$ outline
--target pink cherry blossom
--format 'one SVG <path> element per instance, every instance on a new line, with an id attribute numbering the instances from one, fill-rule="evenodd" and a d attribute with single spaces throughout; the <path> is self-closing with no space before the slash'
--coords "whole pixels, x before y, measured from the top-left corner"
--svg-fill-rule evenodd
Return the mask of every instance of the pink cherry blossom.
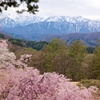
<path id="1" fill-rule="evenodd" d="M 7 41 L 5 40 L 1 40 L 0 45 L 0 100 L 93 100 L 93 98 L 91 93 L 96 91 L 96 88 L 94 87 L 92 87 L 88 89 L 84 87 L 83 88 L 79 88 L 79 87 L 71 83 L 68 78 L 63 75 L 60 75 L 54 72 L 52 73 L 48 73 L 40 74 L 38 70 L 31 67 L 27 67 L 27 64 L 23 63 L 24 60 L 30 60 L 32 55 L 25 54 L 21 56 L 22 57 L 18 60 L 16 60 L 16 57 L 14 53 L 10 52 L 8 48 Z"/>

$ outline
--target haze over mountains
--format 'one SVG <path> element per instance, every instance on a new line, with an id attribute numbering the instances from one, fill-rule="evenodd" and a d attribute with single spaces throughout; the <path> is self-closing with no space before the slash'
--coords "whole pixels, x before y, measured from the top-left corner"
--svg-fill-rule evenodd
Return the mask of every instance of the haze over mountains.
<path id="1" fill-rule="evenodd" d="M 1 17 L 0 15 L 0 29 L 1 31 L 11 35 L 16 38 L 21 38 L 29 40 L 36 40 L 38 41 L 43 40 L 48 41 L 52 39 L 57 37 L 62 39 L 70 43 L 75 40 L 77 39 L 81 40 L 88 45 L 96 45 L 96 41 L 99 39 L 100 35 L 100 20 L 92 20 L 84 18 L 80 16 L 76 17 L 60 16 L 43 17 L 35 16 L 24 16 L 24 18 L 21 14 L 19 17 L 13 18 L 10 16 L 6 16 L 2 15 Z"/>

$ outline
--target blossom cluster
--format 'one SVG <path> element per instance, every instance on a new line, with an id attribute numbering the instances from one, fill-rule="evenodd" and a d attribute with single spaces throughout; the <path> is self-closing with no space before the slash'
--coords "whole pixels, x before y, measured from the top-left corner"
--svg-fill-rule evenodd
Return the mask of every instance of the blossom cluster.
<path id="1" fill-rule="evenodd" d="M 27 65 L 26 64 L 22 62 L 22 58 L 23 60 L 27 59 L 28 57 L 30 59 L 31 56 L 26 54 L 27 55 L 22 55 L 20 59 L 18 60 L 16 60 L 16 57 L 14 53 L 9 51 L 8 47 L 7 40 L 0 40 L 0 69 L 2 66 L 2 68 L 10 66 L 14 67 L 12 66 L 14 66 L 18 68 L 21 67 L 27 67 Z M 24 59 L 24 58 L 25 58 L 25 59 Z"/>
<path id="2" fill-rule="evenodd" d="M 30 54 L 31 55 L 27 54 L 23 54 L 23 56 L 22 54 L 19 60 L 26 63 L 30 60 L 31 60 L 32 55 Z"/>
<path id="3" fill-rule="evenodd" d="M 31 67 L 23 68 L 25 69 L 20 68 L 18 69 L 10 67 L 8 69 L 8 67 L 4 69 L 1 69 L 0 72 L 0 100 L 92 100 L 92 97 L 91 92 L 95 91 L 94 90 L 89 88 L 90 89 L 85 88 L 85 87 L 81 89 L 77 86 L 73 84 L 66 78 L 62 75 L 58 75 L 58 74 L 54 72 L 55 73 L 48 73 L 40 74 L 38 70 L 36 69 L 32 69 Z"/>

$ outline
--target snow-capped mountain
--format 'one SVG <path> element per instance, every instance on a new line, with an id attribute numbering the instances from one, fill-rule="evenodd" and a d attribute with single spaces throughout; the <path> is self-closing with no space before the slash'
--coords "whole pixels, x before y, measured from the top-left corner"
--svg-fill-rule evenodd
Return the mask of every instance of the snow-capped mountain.
<path id="1" fill-rule="evenodd" d="M 34 23 L 47 21 L 48 22 L 64 22 L 65 21 L 75 23 L 79 22 L 83 22 L 92 21 L 92 20 L 87 19 L 80 16 L 73 17 L 67 16 L 52 16 L 48 17 L 48 16 L 43 17 L 30 15 L 25 16 L 23 15 L 16 15 L 16 17 L 14 17 L 10 15 L 6 16 L 8 15 L 2 14 L 0 15 L 0 19 L 4 19 L 5 20 L 4 18 L 8 19 L 6 18 L 13 20 L 17 23 L 20 23 L 21 24 L 25 22 Z M 100 21 L 100 20 L 96 20 L 99 21 Z M 93 21 L 95 21 L 94 19 Z"/>
<path id="2" fill-rule="evenodd" d="M 92 20 L 84 18 L 80 16 L 73 17 L 65 16 L 54 16 L 46 17 L 48 16 L 43 17 L 30 15 L 25 16 L 21 15 L 17 15 L 15 18 L 9 15 L 7 16 L 2 14 L 1 16 L 0 14 L 0 21 L 2 25 L 7 26 L 8 23 L 8 27 L 12 27 L 13 25 L 13 27 L 18 25 L 19 24 L 23 26 L 30 24 L 44 22 L 63 22 L 76 23 L 80 23 L 84 22 L 82 23 L 87 22 L 92 23 L 95 22 L 93 23 L 98 22 L 100 23 L 100 20 Z"/>
<path id="3" fill-rule="evenodd" d="M 54 16 L 46 17 L 32 16 L 34 15 L 28 16 L 29 15 L 25 16 L 21 15 L 17 16 L 14 18 L 10 16 L 1 15 L 0 18 L 0 30 L 4 31 L 9 34 L 13 35 L 15 37 L 19 38 L 23 38 L 31 40 L 39 40 L 41 36 L 46 35 L 44 36 L 56 35 L 72 33 L 87 33 L 96 32 L 100 32 L 100 20 L 92 20 L 84 18 L 80 16 L 76 17 L 62 16 Z"/>

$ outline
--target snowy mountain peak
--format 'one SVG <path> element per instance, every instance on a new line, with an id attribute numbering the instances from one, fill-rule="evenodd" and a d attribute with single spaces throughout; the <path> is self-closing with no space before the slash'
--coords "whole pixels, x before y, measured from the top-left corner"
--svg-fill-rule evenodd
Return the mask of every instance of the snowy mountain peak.
<path id="1" fill-rule="evenodd" d="M 100 21 L 98 20 L 92 20 L 84 18 L 80 16 L 71 17 L 67 16 L 51 16 L 47 17 L 49 16 L 44 17 L 36 16 L 30 15 L 32 16 L 27 15 L 27 16 L 20 15 L 15 17 L 15 18 L 10 17 L 10 15 L 6 16 L 2 15 L 1 17 L 0 15 L 0 26 L 1 24 L 0 28 L 5 30 L 9 30 L 10 33 L 14 33 L 16 32 L 16 35 L 19 31 L 21 32 L 26 33 L 24 32 L 32 34 L 32 33 L 45 34 L 43 33 L 52 34 L 58 34 L 62 33 L 60 34 L 71 33 L 83 33 L 96 32 L 100 32 Z M 14 30 L 19 30 L 17 31 Z"/>
<path id="2" fill-rule="evenodd" d="M 65 16 L 51 16 L 47 17 L 49 16 L 43 17 L 31 15 L 23 16 L 25 15 L 17 15 L 14 17 L 13 17 L 9 15 L 8 16 L 4 14 L 1 14 L 0 17 L 0 21 L 3 20 L 1 21 L 6 20 L 3 18 L 9 19 L 15 21 L 15 24 L 19 24 L 23 26 L 24 25 L 32 24 L 32 23 L 47 22 L 66 22 L 75 23 L 80 22 L 93 21 L 88 19 L 87 19 L 80 16 L 73 17 Z M 99 19 L 98 21 L 100 21 Z"/>
<path id="3" fill-rule="evenodd" d="M 2 15 L 1 17 L 0 15 L 0 28 L 2 32 L 4 31 L 17 38 L 22 38 L 31 40 L 35 39 L 33 40 L 39 40 L 41 36 L 43 39 L 47 37 L 45 36 L 50 36 L 66 34 L 73 33 L 78 33 L 82 34 L 87 33 L 100 32 L 100 20 L 92 20 L 84 18 L 80 16 L 71 17 L 69 16 L 51 16 L 47 17 L 49 16 L 44 17 L 36 16 L 30 15 L 32 16 L 27 15 L 27 16 L 20 15 L 12 18 L 13 17 L 7 16 Z"/>

